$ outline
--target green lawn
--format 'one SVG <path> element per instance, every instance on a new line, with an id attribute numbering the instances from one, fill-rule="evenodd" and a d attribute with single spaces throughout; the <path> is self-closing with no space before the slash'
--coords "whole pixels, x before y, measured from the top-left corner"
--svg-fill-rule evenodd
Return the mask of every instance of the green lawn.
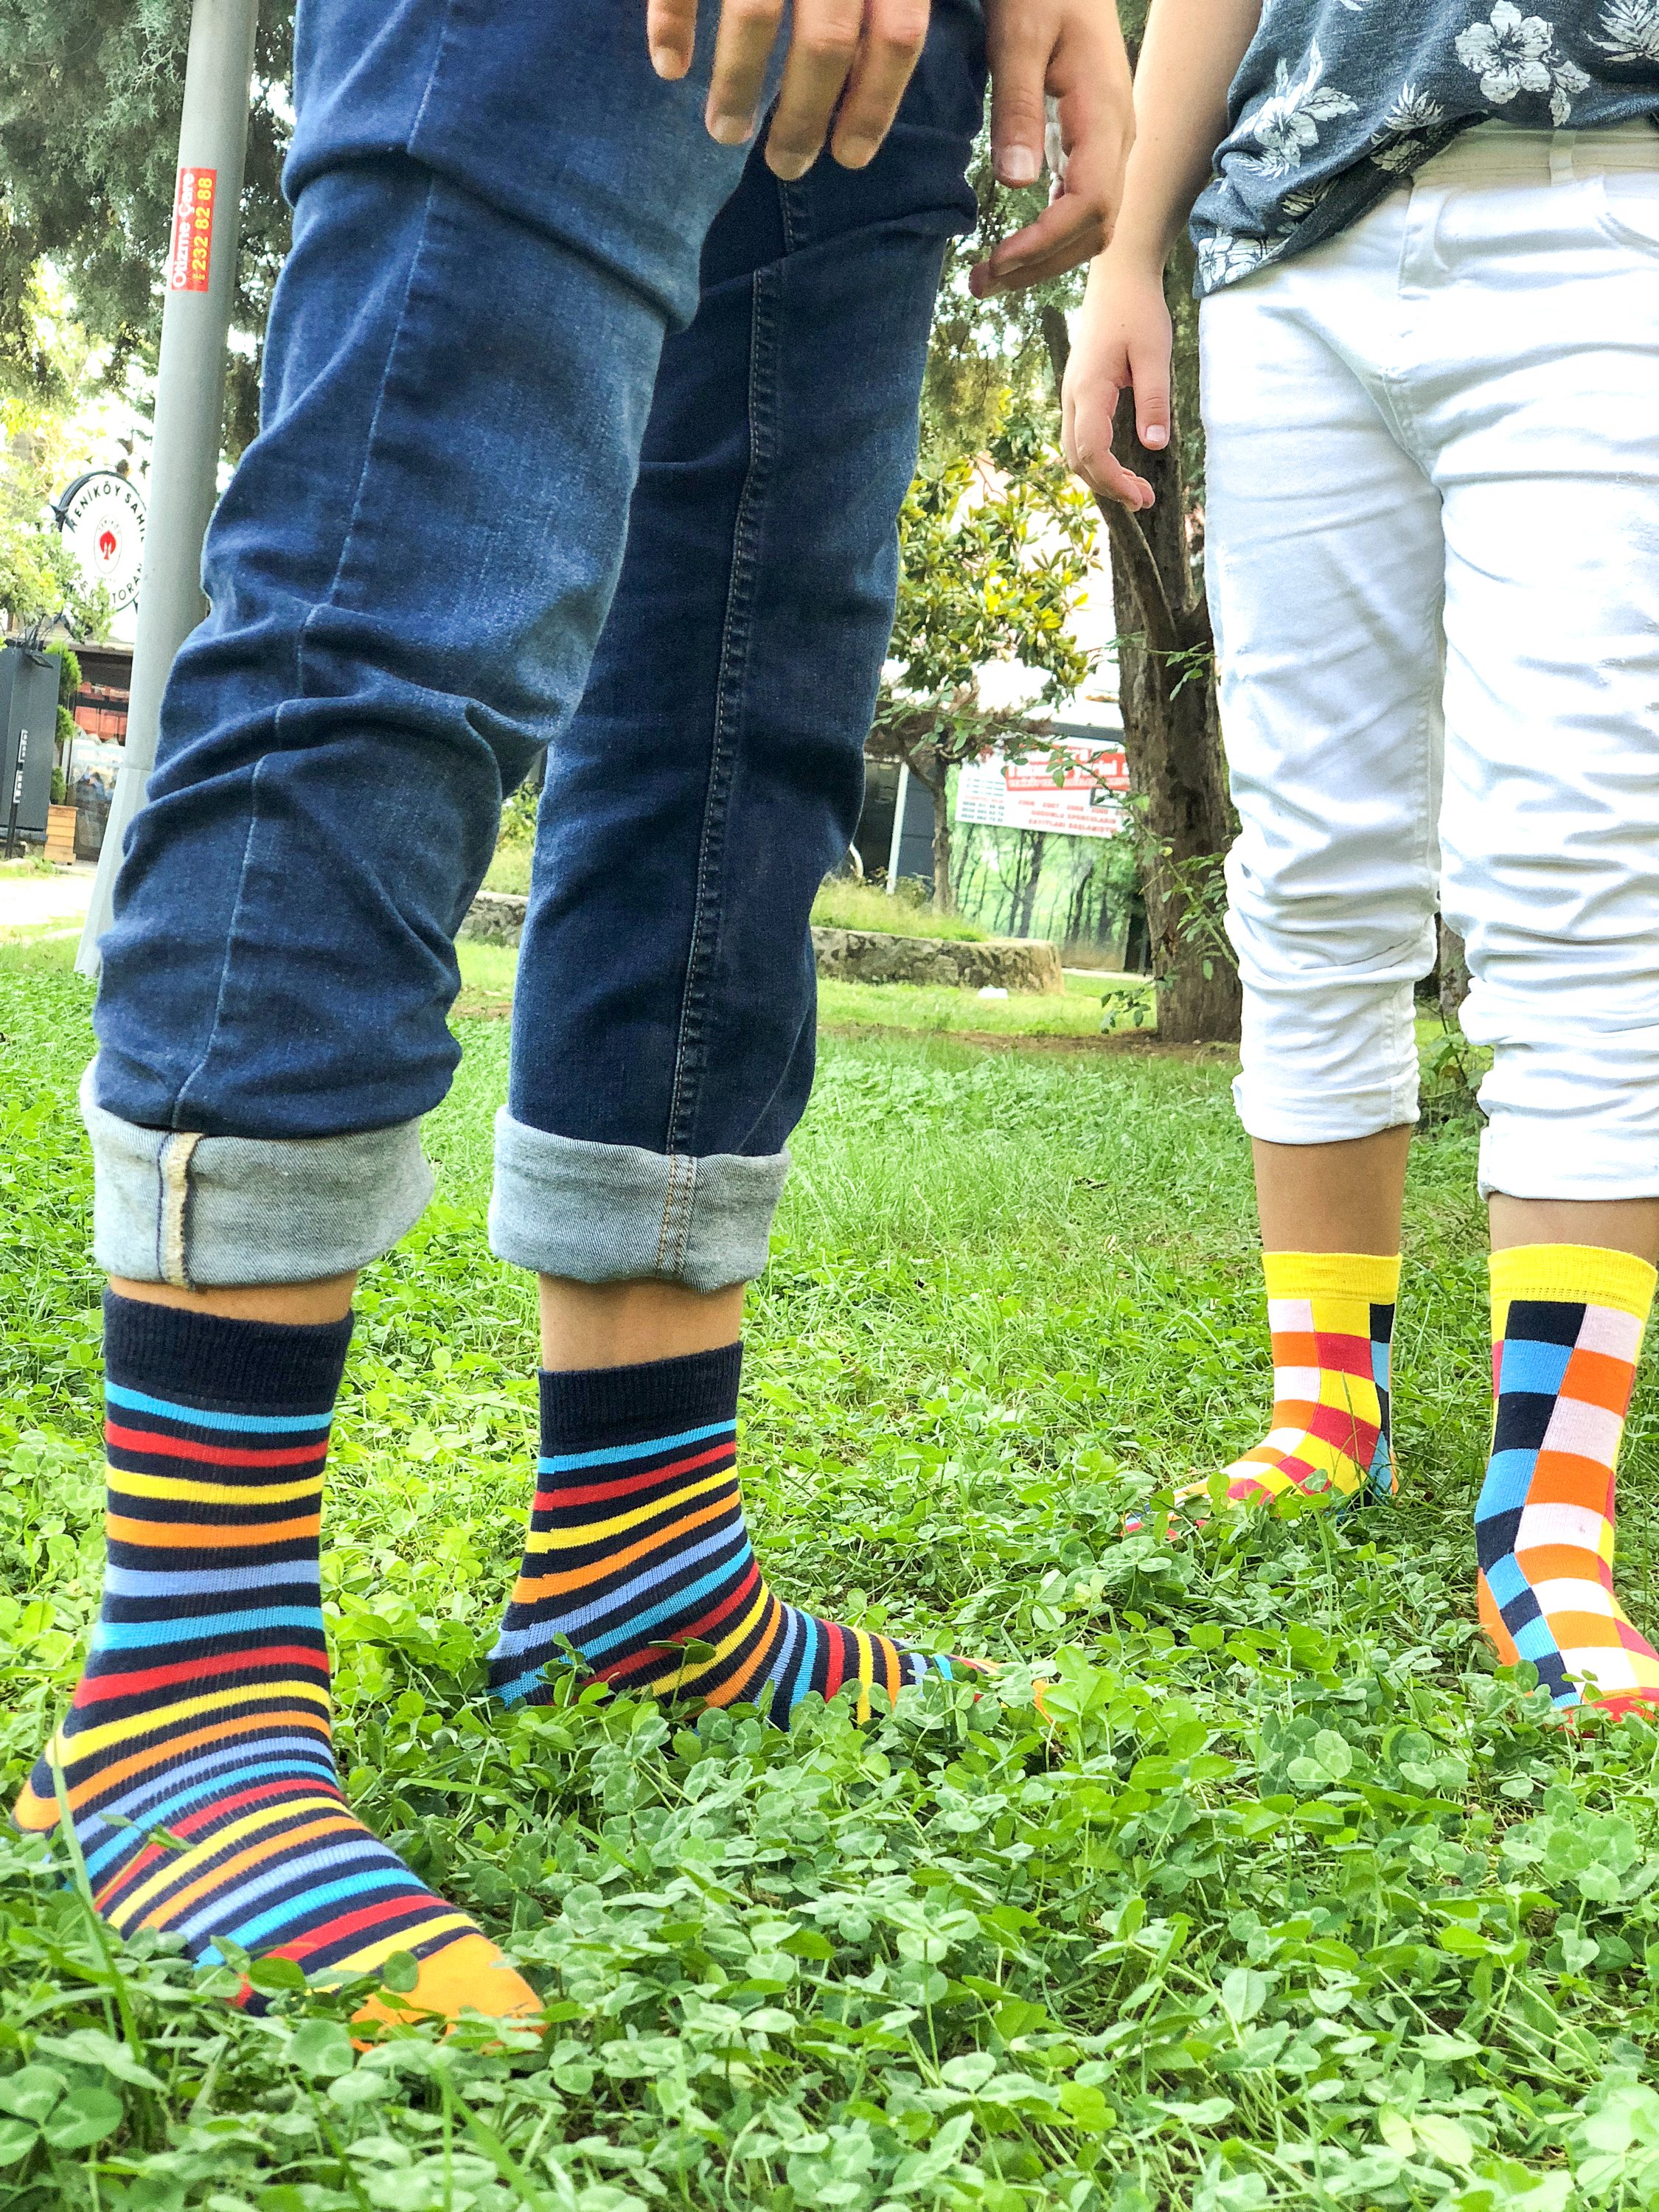
<path id="1" fill-rule="evenodd" d="M 483 1243 L 490 1116 L 504 1090 L 507 1024 L 465 1018 L 460 1079 L 428 1132 L 441 1195 L 396 1255 L 368 1273 L 336 1450 L 326 1562 L 344 1771 L 363 1814 L 507 1942 L 549 1998 L 545 2036 L 405 2035 L 356 2058 L 336 2027 L 352 1996 L 278 1990 L 268 2018 L 250 2021 L 160 1949 L 104 1955 L 39 1844 L 0 1841 L 0 2211 L 644 2212 L 644 2208 L 1256 2212 L 1259 2207 L 1634 2208 L 1659 2197 L 1659 2095 L 1645 2085 L 1659 2024 L 1659 1736 L 1644 1726 L 1565 1733 L 1484 1657 L 1473 1623 L 1469 1510 L 1481 1469 L 1487 1358 L 1472 1128 L 1455 1121 L 1415 1149 L 1398 1398 L 1402 1500 L 1343 1528 L 1315 1516 L 1170 1547 L 1118 1534 L 1124 1507 L 1254 1441 L 1268 1374 L 1243 1145 L 1231 1115 L 1225 1055 L 982 1051 L 933 1036 L 831 1036 L 750 1334 L 744 1456 L 758 1544 L 783 1594 L 921 1640 L 1013 1662 L 981 1701 L 929 1690 L 861 1735 L 836 1707 L 782 1738 L 745 1717 L 670 1725 L 649 1705 L 574 1704 L 503 1720 L 482 1702 L 483 1659 L 514 1564 L 534 1439 L 532 1295 Z M 97 1283 L 87 1259 L 88 1182 L 72 1093 L 88 1043 L 87 987 L 37 964 L 0 956 L 0 1639 L 5 1782 L 19 1780 L 71 1685 L 98 1588 Z M 1624 1490 L 1624 1588 L 1650 1625 L 1658 1401 L 1643 1378 Z M 1040 1719 L 1021 1662 L 1041 1659 L 1058 1679 Z M 469 1002 L 511 981 L 469 957 Z"/>

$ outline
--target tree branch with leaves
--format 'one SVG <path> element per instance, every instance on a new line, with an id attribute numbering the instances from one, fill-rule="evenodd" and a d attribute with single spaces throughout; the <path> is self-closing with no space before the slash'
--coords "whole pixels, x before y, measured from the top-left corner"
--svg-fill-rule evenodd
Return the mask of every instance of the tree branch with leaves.
<path id="1" fill-rule="evenodd" d="M 953 456 L 924 468 L 912 486 L 899 520 L 902 570 L 890 662 L 868 749 L 872 757 L 901 762 L 929 792 L 933 809 L 934 904 L 944 913 L 953 907 L 949 805 L 951 771 L 1001 745 L 1024 749 L 1048 733 L 1038 708 L 1072 696 L 1087 677 L 1089 661 L 1073 635 L 1072 619 L 1090 581 L 1095 529 L 1091 501 L 1067 471 L 1044 425 L 1006 404 L 982 457 Z M 1036 699 L 1025 708 L 989 708 L 980 697 L 981 672 L 997 661 L 1018 663 L 1042 678 Z"/>

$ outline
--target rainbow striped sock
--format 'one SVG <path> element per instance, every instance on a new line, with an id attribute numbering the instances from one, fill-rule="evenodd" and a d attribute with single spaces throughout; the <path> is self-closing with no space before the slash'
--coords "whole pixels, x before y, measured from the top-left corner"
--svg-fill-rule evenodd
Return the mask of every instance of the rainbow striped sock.
<path id="1" fill-rule="evenodd" d="M 222 1943 L 298 1961 L 309 1974 L 368 1972 L 397 1953 L 412 1953 L 422 1968 L 410 2005 L 453 2016 L 465 2006 L 495 2016 L 538 2007 L 535 1996 L 467 1917 L 436 1897 L 346 1807 L 331 1753 L 330 1680 L 319 1585 L 321 1492 L 330 1427 L 351 1326 L 288 1327 L 225 1319 L 106 1296 L 107 1577 L 89 1659 L 53 1748 L 98 1911 L 123 1936 L 143 1928 L 180 1935 L 198 1963 L 222 1963 Z M 45 1833 L 60 1820 L 51 1753 L 37 1764 L 14 1810 L 20 1828 Z"/>
<path id="2" fill-rule="evenodd" d="M 830 1699 L 848 1685 L 856 1688 L 860 1719 L 869 1717 L 868 1689 L 879 1684 L 891 1698 L 934 1669 L 946 1677 L 975 1662 L 921 1656 L 880 1636 L 827 1622 L 779 1601 L 763 1578 L 749 1540 L 735 1466 L 740 1347 L 627 1368 L 541 1374 L 543 1453 L 522 1569 L 491 1662 L 491 1687 L 508 1705 L 544 1702 L 552 1695 L 543 1669 L 570 1662 L 568 1646 L 610 1686 L 704 1705 L 756 1705 L 781 1727 L 809 1691 Z"/>

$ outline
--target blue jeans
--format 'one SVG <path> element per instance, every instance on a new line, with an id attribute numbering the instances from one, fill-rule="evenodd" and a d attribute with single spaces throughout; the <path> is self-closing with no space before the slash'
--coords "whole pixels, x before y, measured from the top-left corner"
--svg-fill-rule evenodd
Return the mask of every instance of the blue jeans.
<path id="1" fill-rule="evenodd" d="M 963 176 L 983 98 L 979 0 L 936 0 L 932 38 L 892 138 L 864 173 L 820 163 L 795 185 L 708 139 L 700 121 L 708 53 L 684 85 L 659 83 L 645 60 L 642 9 L 574 0 L 301 0 L 296 52 L 295 236 L 270 325 L 264 426 L 220 504 L 204 557 L 211 615 L 180 653 L 167 696 L 158 763 L 119 878 L 83 1103 L 97 1157 L 97 1257 L 118 1276 L 210 1285 L 319 1279 L 368 1262 L 408 1230 L 430 1193 L 417 1125 L 446 1093 L 459 1053 L 446 1018 L 459 981 L 452 941 L 490 860 L 502 799 L 549 750 L 490 1228 L 498 1253 L 536 1270 L 592 1282 L 656 1276 L 713 1290 L 757 1273 L 814 1065 L 811 899 L 849 843 L 896 584 L 896 514 L 915 465 L 919 390 L 944 241 L 975 219 Z"/>

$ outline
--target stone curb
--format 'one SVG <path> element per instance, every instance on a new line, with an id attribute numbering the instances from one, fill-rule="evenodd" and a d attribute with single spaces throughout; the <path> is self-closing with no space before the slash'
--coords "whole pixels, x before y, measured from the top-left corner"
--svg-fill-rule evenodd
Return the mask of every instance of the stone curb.
<path id="1" fill-rule="evenodd" d="M 1059 949 L 1047 941 L 1006 939 L 975 941 L 903 936 L 886 933 L 814 927 L 812 933 L 818 975 L 826 980 L 975 989 L 996 988 L 1026 994 L 1060 993 L 1065 988 Z M 522 896 L 483 890 L 478 894 L 461 927 L 462 938 L 516 946 L 523 928 L 528 901 Z"/>

